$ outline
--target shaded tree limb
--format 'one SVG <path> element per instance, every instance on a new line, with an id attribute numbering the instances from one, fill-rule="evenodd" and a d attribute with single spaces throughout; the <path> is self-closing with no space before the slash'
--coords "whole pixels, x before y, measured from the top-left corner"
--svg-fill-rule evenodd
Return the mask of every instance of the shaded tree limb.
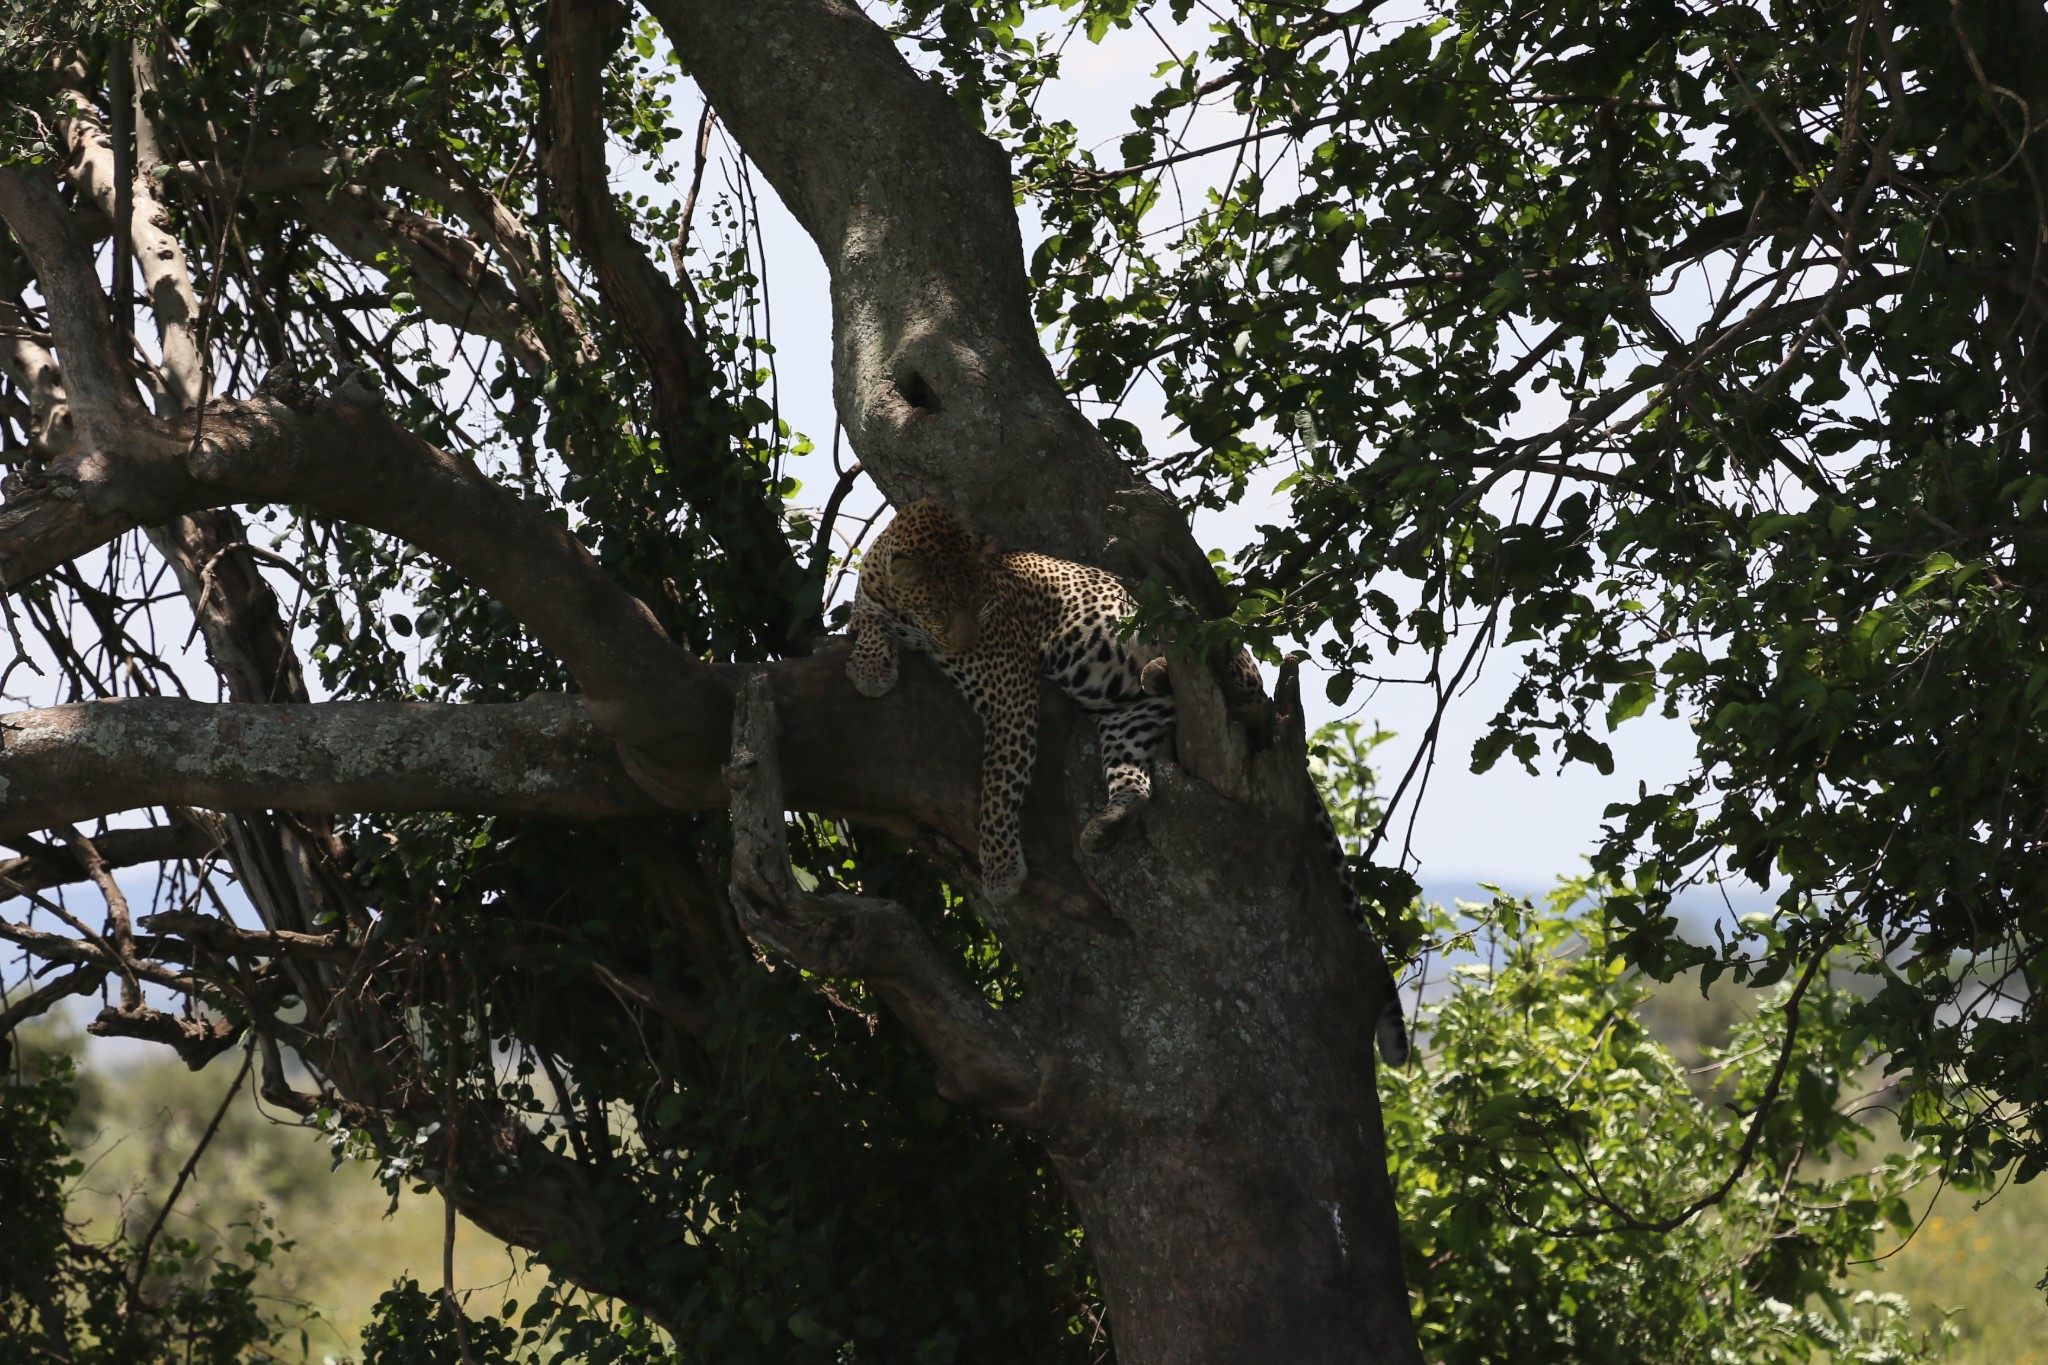
<path id="1" fill-rule="evenodd" d="M 68 155 L 63 172 L 81 197 L 98 207 L 141 269 L 145 293 L 158 326 L 163 358 L 161 374 L 172 409 L 196 408 L 206 397 L 206 367 L 199 340 L 199 304 L 181 244 L 167 229 L 168 219 L 149 180 L 131 173 L 123 177 L 123 159 L 82 88 L 86 75 L 82 62 L 66 67 L 63 94 L 72 112 L 56 129 Z M 121 46 L 109 60 L 125 66 L 128 52 Z M 123 294 L 131 287 L 127 279 L 116 279 L 116 292 Z M 126 309 L 126 298 L 116 298 L 117 307 Z M 122 200 L 130 200 L 124 217 Z"/>
<path id="2" fill-rule="evenodd" d="M 799 888 L 790 869 L 784 829 L 784 798 L 778 754 L 780 740 L 771 682 L 758 674 L 744 684 L 734 718 L 732 758 L 724 770 L 731 791 L 734 847 L 731 896 L 742 924 L 755 941 L 786 956 L 804 970 L 820 976 L 861 978 L 882 997 L 939 1065 L 941 1094 L 1041 1132 L 1049 1118 L 1042 1105 L 1049 1070 L 1014 1022 L 989 1004 L 943 957 L 908 912 L 892 901 L 840 893 L 806 893 Z"/>
<path id="3" fill-rule="evenodd" d="M 202 857 L 220 847 L 219 835 L 202 825 L 185 819 L 168 824 L 136 829 L 112 829 L 95 836 L 93 842 L 107 868 L 121 868 L 176 859 Z M 37 847 L 21 857 L 0 862 L 0 891 L 36 891 L 85 880 L 88 874 L 69 850 L 53 847 Z"/>
<path id="4" fill-rule="evenodd" d="M 73 425 L 95 445 L 108 443 L 105 438 L 118 431 L 121 418 L 139 409 L 123 347 L 112 326 L 105 295 L 91 266 L 91 255 L 85 235 L 48 177 L 30 167 L 0 168 L 0 215 L 28 258 L 48 310 L 51 334 L 64 361 L 64 383 L 73 407 Z M 11 585 L 21 582 L 8 572 L 5 580 Z"/>
<path id="5" fill-rule="evenodd" d="M 659 271 L 630 232 L 614 198 L 605 157 L 603 71 L 628 11 L 614 0 L 555 0 L 547 6 L 545 25 L 550 124 L 544 159 L 558 208 L 578 252 L 590 263 L 599 293 L 645 360 L 665 456 L 690 482 L 686 493 L 708 532 L 770 594 L 781 588 L 788 601 L 772 625 L 778 653 L 789 653 L 823 631 L 821 605 L 822 576 L 795 559 L 770 487 L 749 462 L 732 459 L 727 435 L 703 422 L 714 366 L 699 337 L 690 330 L 688 300 Z"/>

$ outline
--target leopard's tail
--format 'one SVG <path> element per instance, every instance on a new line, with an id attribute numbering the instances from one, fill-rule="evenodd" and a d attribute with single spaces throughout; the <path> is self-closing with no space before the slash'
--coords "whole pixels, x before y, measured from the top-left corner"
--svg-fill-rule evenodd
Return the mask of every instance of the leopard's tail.
<path id="1" fill-rule="evenodd" d="M 1386 1065 L 1396 1068 L 1404 1067 L 1410 1055 L 1410 1040 L 1398 985 L 1390 970 L 1386 969 L 1384 957 L 1376 952 L 1386 976 L 1384 987 L 1386 994 L 1376 1026 L 1376 1038 L 1379 1054 Z"/>
<path id="2" fill-rule="evenodd" d="M 1370 954 L 1381 976 L 1384 999 L 1376 1025 L 1376 1038 L 1379 1054 L 1387 1065 L 1398 1068 L 1405 1065 L 1410 1055 L 1410 1040 L 1397 981 L 1388 965 L 1382 948 L 1372 931 L 1362 903 L 1350 879 L 1343 848 L 1325 806 L 1318 802 L 1317 813 L 1321 834 L 1334 866 L 1350 920 L 1368 936 Z"/>

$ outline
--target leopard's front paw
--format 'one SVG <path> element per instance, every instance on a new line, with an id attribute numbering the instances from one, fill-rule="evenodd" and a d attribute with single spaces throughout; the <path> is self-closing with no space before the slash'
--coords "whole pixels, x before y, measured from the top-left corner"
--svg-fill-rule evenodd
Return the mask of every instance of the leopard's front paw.
<path id="1" fill-rule="evenodd" d="M 898 670 L 895 658 L 891 656 L 880 662 L 867 662 L 857 659 L 849 662 L 846 669 L 847 675 L 861 695 L 873 698 L 880 697 L 892 689 L 898 679 Z"/>

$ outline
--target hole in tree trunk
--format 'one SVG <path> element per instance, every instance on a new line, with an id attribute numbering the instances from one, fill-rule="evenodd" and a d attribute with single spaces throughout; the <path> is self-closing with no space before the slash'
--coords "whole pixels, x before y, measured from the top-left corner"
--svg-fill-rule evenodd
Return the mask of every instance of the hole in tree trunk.
<path id="1" fill-rule="evenodd" d="M 897 388 L 903 399 L 910 407 L 920 412 L 935 413 L 941 410 L 937 395 L 924 376 L 915 371 L 907 371 L 897 380 Z"/>

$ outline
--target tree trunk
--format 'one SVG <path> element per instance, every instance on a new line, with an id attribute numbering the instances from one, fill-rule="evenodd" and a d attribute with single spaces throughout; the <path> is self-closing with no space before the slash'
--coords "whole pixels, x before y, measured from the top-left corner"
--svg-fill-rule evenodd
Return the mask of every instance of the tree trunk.
<path id="1" fill-rule="evenodd" d="M 1369 965 L 1365 941 L 1341 914 L 1333 867 L 1308 820 L 1298 695 L 1284 695 L 1276 746 L 1250 758 L 1246 799 L 1231 799 L 1177 765 L 1158 764 L 1154 798 L 1136 831 L 1101 856 L 1078 850 L 1075 812 L 1096 809 L 1104 798 L 1097 757 L 1048 688 L 1041 723 L 1049 742 L 1026 809 L 1027 896 L 1016 902 L 979 902 L 1029 983 L 1022 999 L 993 1011 L 922 947 L 910 918 L 890 903 L 796 891 L 780 841 L 785 797 L 773 772 L 799 750 L 777 736 L 765 683 L 742 693 L 728 781 L 734 792 L 734 899 L 755 938 L 818 974 L 865 977 L 940 1061 L 942 1090 L 1032 1134 L 1047 1147 L 1081 1214 L 1107 1297 L 1120 1360 L 1132 1365 L 1178 1362 L 1416 1360 L 1374 1078 L 1373 1035 L 1382 977 Z M 1079 860 L 1062 866 L 1049 837 Z"/>
<path id="2" fill-rule="evenodd" d="M 1074 1083 L 1090 1108 L 1082 1131 L 1050 1139 L 1059 1168 L 1081 1212 L 1110 1302 L 1119 1358 L 1123 1363 L 1416 1360 L 1373 1070 L 1376 995 L 1359 935 L 1341 918 L 1314 840 L 1169 769 L 1138 835 L 1093 872 L 1130 936 L 1105 936 L 1082 970 L 1039 969 L 1025 1007 L 1057 1020 Z M 1076 756 L 1073 785 L 1086 800 L 1088 755 Z"/>
<path id="3" fill-rule="evenodd" d="M 1181 761 L 1209 783 L 1167 768 L 1138 830 L 1099 859 L 1079 853 L 1073 833 L 1103 797 L 1091 745 L 1044 743 L 1025 839 L 1033 879 L 1018 907 L 980 906 L 1024 967 L 1031 989 L 1012 1012 L 1039 1061 L 1036 1092 L 1020 1112 L 1013 1094 L 987 1104 L 1044 1140 L 1079 1207 L 1110 1299 L 1119 1358 L 1126 1363 L 1415 1359 L 1371 1053 L 1379 992 L 1312 826 L 1298 708 L 1279 748 L 1251 756 L 1206 684 L 1177 670 Z M 1021 546 L 1153 574 L 1210 607 L 1217 584 L 1182 521 L 1117 460 L 1057 385 L 1032 323 L 1006 156 L 962 121 L 943 91 L 911 70 L 884 32 L 847 0 L 650 0 L 652 8 L 723 118 L 819 245 L 832 278 L 837 404 L 864 465 L 898 504 L 929 492 L 948 498 L 972 525 Z"/>

